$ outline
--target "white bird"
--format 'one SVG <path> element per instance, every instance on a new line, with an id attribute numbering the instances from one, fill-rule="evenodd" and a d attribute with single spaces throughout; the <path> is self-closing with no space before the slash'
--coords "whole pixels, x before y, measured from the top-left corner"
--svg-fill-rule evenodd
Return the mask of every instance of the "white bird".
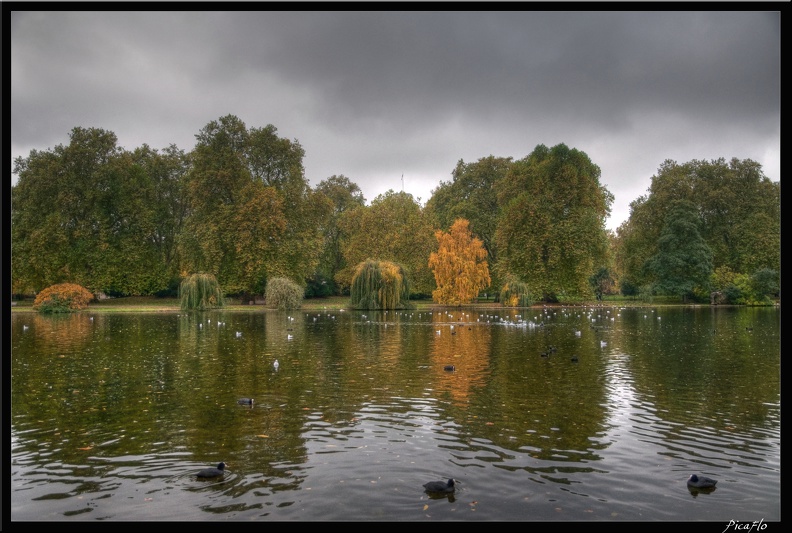
<path id="1" fill-rule="evenodd" d="M 273 364 L 274 369 L 277 371 L 279 367 L 279 363 L 277 359 L 276 359 Z"/>
<path id="2" fill-rule="evenodd" d="M 240 337 L 242 336 L 242 332 L 238 331 L 236 333 L 236 337 Z"/>
<path id="3" fill-rule="evenodd" d="M 291 334 L 287 334 L 287 339 L 289 340 L 293 339 L 293 336 Z"/>

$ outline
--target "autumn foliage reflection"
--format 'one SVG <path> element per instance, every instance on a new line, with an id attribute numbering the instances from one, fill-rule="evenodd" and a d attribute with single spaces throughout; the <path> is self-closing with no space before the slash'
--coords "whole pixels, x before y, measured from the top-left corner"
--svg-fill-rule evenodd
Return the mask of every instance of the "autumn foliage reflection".
<path id="1" fill-rule="evenodd" d="M 431 346 L 432 370 L 437 376 L 436 382 L 437 397 L 449 396 L 455 403 L 468 404 L 473 390 L 484 386 L 489 370 L 491 351 L 491 329 L 482 326 L 472 319 L 469 313 L 462 311 L 435 311 L 432 316 L 432 322 L 435 333 Z M 454 371 L 444 370 L 447 365 L 454 365 Z"/>

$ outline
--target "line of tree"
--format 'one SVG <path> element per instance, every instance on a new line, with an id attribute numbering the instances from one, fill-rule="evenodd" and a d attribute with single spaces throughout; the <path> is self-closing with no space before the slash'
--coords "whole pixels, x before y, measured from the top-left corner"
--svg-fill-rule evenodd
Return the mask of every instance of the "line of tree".
<path id="1" fill-rule="evenodd" d="M 764 175 L 759 164 L 751 160 L 721 159 L 709 161 L 695 160 L 682 164 L 666 159 L 652 178 L 648 193 L 631 202 L 630 217 L 617 230 L 612 242 L 614 268 L 622 293 L 632 295 L 670 294 L 718 303 L 760 304 L 768 303 L 768 295 L 780 296 L 780 223 L 781 217 L 780 182 L 773 182 Z"/>
<path id="2" fill-rule="evenodd" d="M 424 207 L 408 193 L 388 191 L 367 204 L 358 185 L 344 175 L 332 175 L 311 188 L 303 170 L 304 151 L 298 141 L 281 138 L 273 125 L 252 129 L 230 114 L 208 123 L 196 136 L 196 146 L 189 154 L 172 145 L 160 151 L 145 145 L 130 152 L 118 147 L 115 133 L 95 128 L 73 128 L 69 144 L 31 153 L 13 162 L 18 181 L 11 189 L 12 291 L 27 295 L 58 283 L 78 283 L 98 295 L 176 295 L 181 281 L 198 272 L 215 275 L 223 293 L 249 300 L 264 293 L 268 280 L 282 277 L 303 287 L 307 296 L 349 294 L 355 272 L 367 261 L 397 263 L 409 281 L 410 297 L 434 295 L 441 302 L 464 303 L 478 290 L 521 295 L 508 299 L 525 303 L 527 296 L 549 302 L 585 300 L 621 290 L 625 294 L 668 294 L 706 299 L 715 290 L 726 300 L 778 291 L 780 266 L 780 184 L 767 179 L 755 161 L 663 162 L 648 193 L 632 202 L 630 218 L 614 233 L 604 228 L 614 196 L 600 183 L 600 170 L 585 153 L 560 144 L 551 148 L 540 145 L 522 160 L 489 156 L 472 163 L 458 162 L 449 181 L 441 181 Z"/>

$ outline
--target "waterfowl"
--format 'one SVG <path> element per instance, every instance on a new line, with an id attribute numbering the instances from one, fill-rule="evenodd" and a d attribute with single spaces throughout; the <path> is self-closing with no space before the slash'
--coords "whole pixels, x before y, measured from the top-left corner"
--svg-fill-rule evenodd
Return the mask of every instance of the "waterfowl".
<path id="1" fill-rule="evenodd" d="M 700 488 L 711 488 L 716 485 L 717 481 L 702 475 L 693 474 L 688 478 L 687 483 L 689 487 Z"/>
<path id="2" fill-rule="evenodd" d="M 209 479 L 218 477 L 223 476 L 226 464 L 224 462 L 220 462 L 216 468 L 207 468 L 197 473 L 197 478 L 202 479 Z"/>
<path id="3" fill-rule="evenodd" d="M 434 481 L 426 483 L 423 486 L 426 492 L 439 493 L 451 493 L 455 491 L 455 480 L 450 478 L 447 482 L 441 481 Z"/>
<path id="4" fill-rule="evenodd" d="M 445 365 L 444 368 L 445 371 L 455 371 L 455 365 Z"/>
<path id="5" fill-rule="evenodd" d="M 273 364 L 273 368 L 277 371 L 279 367 L 279 363 L 277 359 L 276 359 Z"/>
<path id="6" fill-rule="evenodd" d="M 546 352 L 541 352 L 540 355 L 542 358 L 546 358 L 548 357 L 548 353 Z"/>
<path id="7" fill-rule="evenodd" d="M 237 400 L 237 403 L 241 405 L 251 405 L 251 407 L 254 403 L 254 399 L 252 398 L 241 398 Z"/>
<path id="8" fill-rule="evenodd" d="M 578 360 L 579 360 L 577 355 L 573 355 L 571 358 L 571 362 L 578 362 Z"/>

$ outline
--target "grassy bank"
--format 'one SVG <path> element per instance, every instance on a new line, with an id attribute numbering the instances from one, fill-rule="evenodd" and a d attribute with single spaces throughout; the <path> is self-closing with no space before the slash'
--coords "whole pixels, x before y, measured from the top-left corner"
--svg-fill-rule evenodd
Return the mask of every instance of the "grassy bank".
<path id="1" fill-rule="evenodd" d="M 178 298 L 162 298 L 151 296 L 134 296 L 132 297 L 112 298 L 91 303 L 86 311 L 97 312 L 180 312 L 180 304 Z M 625 307 L 671 305 L 692 305 L 681 303 L 678 298 L 664 297 L 655 297 L 652 302 L 643 302 L 632 298 L 616 297 L 608 297 L 602 301 L 582 302 L 562 304 L 557 305 L 584 307 L 591 306 L 614 307 Z M 349 297 L 343 296 L 336 296 L 327 298 L 305 299 L 301 307 L 300 311 L 316 311 L 349 309 Z M 258 303 L 251 305 L 242 303 L 237 299 L 229 298 L 224 311 L 248 311 L 256 309 L 264 310 L 268 309 L 264 304 Z M 463 308 L 491 308 L 502 309 L 501 305 L 491 298 L 487 299 L 482 298 Z M 14 301 L 11 308 L 13 312 L 34 312 L 32 299 Z M 412 300 L 417 310 L 448 308 L 434 303 L 431 299 Z M 541 308 L 545 304 L 535 304 L 534 308 Z"/>

